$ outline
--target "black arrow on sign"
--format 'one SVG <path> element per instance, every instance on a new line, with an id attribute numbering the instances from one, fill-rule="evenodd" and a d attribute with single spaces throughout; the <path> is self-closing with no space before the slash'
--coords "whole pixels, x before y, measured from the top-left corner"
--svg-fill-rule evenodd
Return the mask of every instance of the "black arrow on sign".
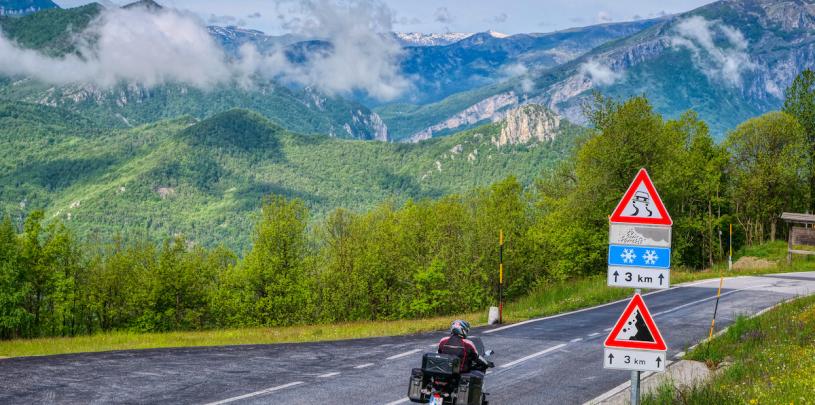
<path id="1" fill-rule="evenodd" d="M 657 357 L 656 361 L 657 365 L 657 367 L 659 367 L 661 362 L 662 361 L 660 357 Z"/>
<path id="2" fill-rule="evenodd" d="M 614 278 L 614 282 L 617 282 L 617 279 L 619 275 L 619 274 L 615 269 L 615 272 L 613 274 Z"/>
<path id="3" fill-rule="evenodd" d="M 609 364 L 612 364 L 613 360 L 614 357 L 612 353 L 611 352 L 608 356 L 609 360 Z"/>
<path id="4" fill-rule="evenodd" d="M 662 274 L 660 274 L 658 278 L 659 278 L 660 281 L 659 282 L 661 286 L 663 283 L 664 275 Z"/>

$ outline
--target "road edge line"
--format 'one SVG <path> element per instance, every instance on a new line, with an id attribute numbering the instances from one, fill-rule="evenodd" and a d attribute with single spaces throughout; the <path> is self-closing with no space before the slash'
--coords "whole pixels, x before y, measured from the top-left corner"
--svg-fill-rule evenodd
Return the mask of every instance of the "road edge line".
<path id="1" fill-rule="evenodd" d="M 566 316 L 592 310 L 616 304 L 630 300 L 630 298 L 624 298 L 619 300 L 607 303 L 563 313 L 548 316 L 540 318 L 535 318 L 516 323 L 485 331 L 481 334 L 488 334 L 536 322 Z M 642 295 L 644 296 L 648 296 L 685 287 L 689 287 L 717 280 L 713 279 L 709 279 L 690 283 L 691 284 L 682 284 L 671 287 L 671 288 L 654 291 Z M 736 276 L 739 277 L 746 277 L 744 276 Z"/>

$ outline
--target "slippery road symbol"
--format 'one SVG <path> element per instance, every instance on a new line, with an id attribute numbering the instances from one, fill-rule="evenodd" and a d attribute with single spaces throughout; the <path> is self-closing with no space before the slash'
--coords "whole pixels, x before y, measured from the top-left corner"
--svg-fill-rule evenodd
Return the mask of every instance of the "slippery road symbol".
<path id="1" fill-rule="evenodd" d="M 650 196 L 647 192 L 641 191 L 637 191 L 631 201 L 632 206 L 634 210 L 633 214 L 630 216 L 638 217 L 640 213 L 640 207 L 647 212 L 647 217 L 653 217 L 653 211 L 649 208 L 650 202 Z"/>

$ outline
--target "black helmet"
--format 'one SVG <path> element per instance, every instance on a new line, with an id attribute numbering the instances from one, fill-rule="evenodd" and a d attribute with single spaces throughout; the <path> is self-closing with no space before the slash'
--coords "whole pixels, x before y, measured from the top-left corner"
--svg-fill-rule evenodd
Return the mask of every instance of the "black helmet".
<path id="1" fill-rule="evenodd" d="M 470 328 L 470 324 L 463 320 L 456 320 L 451 323 L 450 331 L 452 334 L 457 335 L 465 339 L 469 333 Z"/>

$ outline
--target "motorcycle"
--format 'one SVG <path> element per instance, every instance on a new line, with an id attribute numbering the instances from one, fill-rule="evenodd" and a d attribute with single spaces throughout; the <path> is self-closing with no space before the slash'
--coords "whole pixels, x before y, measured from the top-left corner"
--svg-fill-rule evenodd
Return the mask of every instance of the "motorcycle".
<path id="1" fill-rule="evenodd" d="M 457 356 L 435 353 L 424 353 L 422 360 L 422 368 L 417 368 L 412 370 L 408 396 L 412 402 L 423 403 L 433 405 L 488 405 L 487 393 L 483 392 L 483 378 L 472 373 L 460 373 L 460 360 Z M 468 338 L 476 347 L 479 356 L 485 358 L 495 353 L 491 350 L 485 350 L 482 340 L 476 337 Z M 478 371 L 485 375 L 488 367 L 492 366 L 491 362 L 490 365 L 476 364 L 471 371 Z"/>

